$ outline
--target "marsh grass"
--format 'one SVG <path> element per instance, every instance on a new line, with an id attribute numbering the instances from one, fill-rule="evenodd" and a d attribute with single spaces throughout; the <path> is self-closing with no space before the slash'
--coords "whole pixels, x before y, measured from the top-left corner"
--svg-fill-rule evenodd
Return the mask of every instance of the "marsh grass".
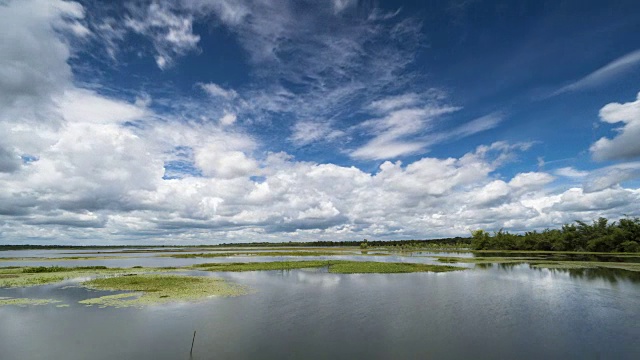
<path id="1" fill-rule="evenodd" d="M 18 306 L 22 307 L 31 306 L 38 306 L 59 303 L 62 301 L 51 299 L 46 299 L 24 298 L 18 298 L 0 297 L 0 306 Z"/>
<path id="2" fill-rule="evenodd" d="M 51 284 L 74 278 L 105 276 L 110 276 L 127 273 L 136 274 L 151 272 L 173 271 L 177 268 L 109 268 L 102 266 L 70 267 L 65 267 L 53 266 L 51 267 L 40 267 L 0 268 L 0 288 L 8 288 L 27 287 Z"/>
<path id="3" fill-rule="evenodd" d="M 329 272 L 334 273 L 352 274 L 359 273 L 399 273 L 422 272 L 440 272 L 447 271 L 464 270 L 464 268 L 442 265 L 436 265 L 409 263 L 371 262 L 367 262 L 339 260 L 330 260 L 326 261 L 294 261 L 272 262 L 250 263 L 211 263 L 194 265 L 194 267 L 202 270 L 213 271 L 253 271 L 276 270 L 287 270 L 309 268 L 327 267 Z"/>
<path id="4" fill-rule="evenodd" d="M 75 271 L 98 270 L 104 270 L 109 269 L 105 266 L 95 266 L 75 267 L 71 268 L 56 266 L 47 267 L 41 266 L 36 267 L 32 267 L 22 268 L 22 273 L 47 273 L 56 272 Z"/>
<path id="5" fill-rule="evenodd" d="M 98 260 L 127 259 L 131 257 L 119 256 L 93 256 L 81 257 L 76 256 L 72 257 L 4 257 L 0 258 L 0 262 L 7 261 L 15 262 L 16 261 L 75 261 Z"/>
<path id="6" fill-rule="evenodd" d="M 222 279 L 204 276 L 189 276 L 162 274 L 141 274 L 139 275 L 110 277 L 93 279 L 82 283 L 85 287 L 96 290 L 119 291 L 131 291 L 127 293 L 109 295 L 80 301 L 81 304 L 90 305 L 123 307 L 130 306 L 141 306 L 171 302 L 194 301 L 214 296 L 236 296 L 245 294 L 249 292 L 249 288 L 236 284 L 230 283 Z"/>
<path id="7" fill-rule="evenodd" d="M 193 267 L 201 270 L 227 272 L 254 271 L 287 270 L 307 268 L 313 268 L 324 267 L 336 262 L 337 261 L 323 261 L 319 260 L 317 261 L 287 261 L 265 262 L 231 263 L 209 263 L 192 265 Z"/>

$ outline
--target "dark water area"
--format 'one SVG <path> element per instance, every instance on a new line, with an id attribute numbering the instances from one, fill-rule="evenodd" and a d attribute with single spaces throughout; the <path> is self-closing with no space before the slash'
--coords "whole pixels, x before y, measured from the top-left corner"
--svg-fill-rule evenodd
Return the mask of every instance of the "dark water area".
<path id="1" fill-rule="evenodd" d="M 85 307 L 76 301 L 107 294 L 69 286 L 74 282 L 19 289 L 0 289 L 0 295 L 58 299 L 71 306 L 62 309 L 53 305 L 22 307 L 0 306 L 0 359 L 188 359 L 193 331 L 197 332 L 192 359 L 426 359 L 640 359 L 640 280 L 635 272 L 609 269 L 580 269 L 564 270 L 532 269 L 527 264 L 478 265 L 471 270 L 448 273 L 378 274 L 345 275 L 328 273 L 326 269 L 229 273 L 199 273 L 206 276 L 219 276 L 255 289 L 255 293 L 231 298 L 214 298 L 200 302 L 147 307 L 142 309 Z"/>

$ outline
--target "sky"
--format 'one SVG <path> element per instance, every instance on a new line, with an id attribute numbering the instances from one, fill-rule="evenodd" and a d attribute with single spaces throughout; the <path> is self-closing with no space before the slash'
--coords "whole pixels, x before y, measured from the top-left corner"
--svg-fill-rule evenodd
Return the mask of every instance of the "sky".
<path id="1" fill-rule="evenodd" d="M 475 229 L 518 232 L 556 228 L 568 222 L 640 215 L 640 1 L 444 0 L 427 2 L 335 0 L 184 0 L 122 1 L 1 0 L 0 5 L 0 244 L 205 244 L 264 241 L 319 241 L 417 239 L 468 236 Z"/>

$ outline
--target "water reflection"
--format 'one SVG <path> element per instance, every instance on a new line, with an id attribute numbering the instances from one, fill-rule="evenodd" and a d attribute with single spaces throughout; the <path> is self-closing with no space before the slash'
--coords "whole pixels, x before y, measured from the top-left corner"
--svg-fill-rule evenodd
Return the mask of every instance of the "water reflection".
<path id="1" fill-rule="evenodd" d="M 587 261 L 610 262 L 619 262 L 640 263 L 640 256 L 622 254 L 616 255 L 588 254 L 551 253 L 538 253 L 534 252 L 530 253 L 522 252 L 513 253 L 503 252 L 483 252 L 481 253 L 472 253 L 474 257 L 480 258 L 487 257 L 501 257 L 505 258 L 513 257 L 517 258 L 521 257 L 526 258 L 533 258 L 542 260 L 565 261 Z"/>
<path id="2" fill-rule="evenodd" d="M 620 281 L 629 281 L 636 284 L 640 283 L 640 272 L 631 271 L 618 269 L 604 268 L 561 269 L 555 268 L 546 269 L 542 268 L 530 267 L 535 270 L 541 272 L 547 271 L 552 273 L 567 274 L 573 279 L 588 280 L 604 280 L 610 283 L 616 283 Z"/>
<path id="3" fill-rule="evenodd" d="M 602 358 L 623 359 L 640 359 L 637 325 L 640 321 L 640 286 L 634 274 L 610 269 L 533 270 L 526 264 L 477 264 L 474 269 L 453 273 L 375 274 L 351 275 L 327 273 L 325 269 L 228 273 L 198 273 L 225 278 L 256 289 L 254 294 L 232 298 L 214 298 L 207 301 L 138 309 L 88 308 L 78 304 L 80 300 L 105 294 L 76 287 L 68 288 L 73 282 L 22 289 L 0 289 L 0 296 L 58 299 L 71 305 L 68 309 L 47 306 L 28 308 L 0 307 L 0 356 L 3 360 L 26 359 L 188 359 L 193 333 L 197 329 L 193 359 L 280 359 L 284 358 L 335 359 L 369 358 L 374 359 L 474 358 L 487 359 L 589 359 L 600 353 Z"/>

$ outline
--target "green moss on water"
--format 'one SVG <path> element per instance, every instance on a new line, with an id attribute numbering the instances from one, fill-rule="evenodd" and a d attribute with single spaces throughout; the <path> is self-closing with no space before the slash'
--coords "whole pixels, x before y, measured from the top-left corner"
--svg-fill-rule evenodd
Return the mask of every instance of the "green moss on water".
<path id="1" fill-rule="evenodd" d="M 131 291 L 130 293 L 114 294 L 80 301 L 81 304 L 88 305 L 123 307 L 134 306 L 141 306 L 173 302 L 194 301 L 216 296 L 236 296 L 245 294 L 249 292 L 248 288 L 217 278 L 201 276 L 164 275 L 150 274 L 142 274 L 131 276 L 123 276 L 95 279 L 84 282 L 83 285 L 91 289 L 114 291 Z"/>
<path id="2" fill-rule="evenodd" d="M 332 273 L 342 273 L 346 274 L 361 273 L 398 273 L 421 272 L 437 272 L 463 270 L 463 268 L 451 266 L 408 263 L 369 262 L 332 260 L 330 261 L 301 261 L 279 262 L 243 263 L 214 263 L 193 265 L 194 267 L 202 270 L 213 271 L 253 271 L 276 270 L 287 270 L 309 268 L 328 267 L 328 271 Z"/>
<path id="3" fill-rule="evenodd" d="M 18 306 L 22 307 L 31 306 L 36 306 L 47 305 L 62 302 L 57 300 L 51 299 L 46 299 L 24 298 L 18 298 L 0 297 L 0 306 Z"/>

